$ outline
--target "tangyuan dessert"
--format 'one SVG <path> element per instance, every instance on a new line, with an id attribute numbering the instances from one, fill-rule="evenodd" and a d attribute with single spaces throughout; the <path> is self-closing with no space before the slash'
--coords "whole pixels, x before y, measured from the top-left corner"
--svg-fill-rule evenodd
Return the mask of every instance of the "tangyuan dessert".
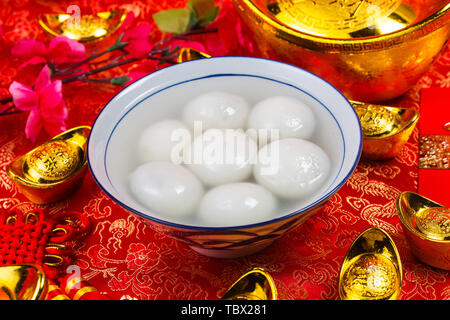
<path id="1" fill-rule="evenodd" d="M 317 123 L 315 114 L 307 104 L 293 97 L 277 95 L 252 101 L 252 105 L 243 97 L 234 93 L 218 91 L 213 91 L 195 96 L 180 108 L 179 117 L 172 117 L 151 123 L 142 130 L 136 144 L 137 164 L 128 175 L 129 189 L 137 202 L 157 215 L 180 222 L 212 227 L 232 226 L 262 222 L 292 211 L 292 202 L 304 203 L 323 186 L 330 172 L 330 160 L 326 152 L 314 142 Z"/>
<path id="2" fill-rule="evenodd" d="M 172 161 L 176 150 L 175 149 L 178 143 L 176 139 L 175 139 L 177 135 L 187 134 L 191 131 L 184 123 L 179 120 L 173 119 L 169 119 L 167 120 L 161 121 L 147 127 L 141 135 L 138 141 L 138 158 L 140 163 L 144 163 L 154 161 Z"/>
<path id="3" fill-rule="evenodd" d="M 183 166 L 173 164 L 169 162 L 151 162 L 139 166 L 130 174 L 130 187 L 133 194 L 143 205 L 156 212 L 165 214 L 171 216 L 181 217 L 193 214 L 204 192 L 203 186 L 195 176 Z"/>
<path id="4" fill-rule="evenodd" d="M 253 164 L 256 160 L 257 152 L 257 145 L 250 137 L 241 130 L 229 129 L 208 129 L 201 135 L 195 138 L 191 150 L 191 160 L 187 167 L 194 173 L 208 186 L 217 186 L 222 184 L 235 182 L 244 181 L 250 178 L 253 170 Z"/>
<path id="5" fill-rule="evenodd" d="M 233 183 L 221 185 L 214 188 L 207 192 L 200 203 L 199 212 L 199 216 L 200 220 L 212 226 L 235 225 L 249 224 L 258 221 L 263 221 L 272 217 L 277 207 L 277 199 L 271 192 L 258 184 L 245 182 Z"/>
<path id="6" fill-rule="evenodd" d="M 307 196 L 318 189 L 323 183 L 328 175 L 330 167 L 330 162 L 326 153 L 317 145 L 307 140 L 290 138 L 275 141 L 261 148 L 258 155 L 258 162 L 254 168 L 254 174 L 256 181 L 270 190 L 277 195 L 282 198 L 294 199 Z"/>
<path id="7" fill-rule="evenodd" d="M 235 129 L 244 128 L 245 126 L 250 108 L 247 102 L 240 96 L 226 92 L 215 91 L 200 95 L 187 103 L 183 113 L 183 118 L 186 123 L 193 126 L 195 122 L 200 122 L 204 130 L 212 128 Z"/>
<path id="8" fill-rule="evenodd" d="M 298 138 L 307 139 L 311 138 L 316 125 L 314 115 L 310 108 L 305 104 L 298 100 L 290 97 L 280 96 L 275 96 L 263 100 L 255 105 L 250 114 L 248 121 L 248 128 L 255 130 L 250 132 L 259 132 L 263 133 L 272 129 L 278 131 L 279 139 L 292 138 Z M 272 136 L 269 136 L 268 141 L 275 140 Z M 260 145 L 265 143 L 260 141 Z"/>

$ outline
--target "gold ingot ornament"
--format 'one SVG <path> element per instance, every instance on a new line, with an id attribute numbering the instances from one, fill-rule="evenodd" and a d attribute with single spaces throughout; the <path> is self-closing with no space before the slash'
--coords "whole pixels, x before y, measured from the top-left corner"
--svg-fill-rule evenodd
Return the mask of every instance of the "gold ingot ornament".
<path id="1" fill-rule="evenodd" d="M 272 277 L 262 268 L 255 267 L 241 276 L 227 291 L 222 298 L 222 300 L 277 300 L 277 290 Z"/>
<path id="2" fill-rule="evenodd" d="M 278 60 L 295 65 L 311 72 L 328 81 L 350 99 L 372 103 L 390 100 L 403 94 L 416 83 L 429 69 L 445 46 L 450 34 L 450 3 L 446 0 L 426 0 L 420 1 L 396 0 L 233 0 L 238 13 L 249 28 L 248 32 L 264 57 Z"/>
<path id="3" fill-rule="evenodd" d="M 68 14 L 44 14 L 38 18 L 38 22 L 43 29 L 48 33 L 53 36 L 63 35 L 73 40 L 81 42 L 91 42 L 100 40 L 113 33 L 121 26 L 126 17 L 127 13 L 124 9 L 115 11 L 100 12 L 95 14 L 81 14 L 81 12 L 76 12 L 72 15 Z"/>
<path id="4" fill-rule="evenodd" d="M 444 206 L 416 193 L 410 192 L 403 192 L 397 197 L 396 202 L 397 211 L 407 240 L 410 246 L 412 253 L 420 260 L 426 264 L 441 269 L 450 270 L 450 208 Z"/>
<path id="5" fill-rule="evenodd" d="M 210 58 L 211 56 L 205 53 L 191 48 L 185 47 L 184 47 L 179 50 L 177 57 L 177 63 L 187 62 L 188 61 L 206 58 Z"/>
<path id="6" fill-rule="evenodd" d="M 415 110 L 411 108 L 399 108 L 352 101 L 351 102 L 357 113 L 360 120 L 363 138 L 362 158 L 373 160 L 380 160 L 393 158 L 397 155 L 408 140 L 418 121 L 419 117 L 419 113 Z"/>
<path id="7" fill-rule="evenodd" d="M 31 201 L 40 204 L 44 204 L 60 200 L 72 194 L 82 181 L 87 168 L 87 158 L 86 153 L 87 141 L 90 131 L 90 127 L 86 126 L 81 126 L 69 130 L 60 134 L 16 159 L 6 169 L 8 176 L 13 180 L 20 191 Z"/>
<path id="8" fill-rule="evenodd" d="M 378 228 L 369 228 L 360 234 L 351 246 L 347 253 L 341 266 L 338 282 L 338 293 L 341 300 L 394 300 L 398 298 L 401 292 L 402 280 L 402 267 L 400 258 L 394 242 L 386 232 Z"/>
<path id="9" fill-rule="evenodd" d="M 9 265 L 5 266 L 0 266 L 0 300 L 43 300 L 46 296 L 47 290 L 48 288 L 47 279 L 41 267 L 34 265 Z"/>

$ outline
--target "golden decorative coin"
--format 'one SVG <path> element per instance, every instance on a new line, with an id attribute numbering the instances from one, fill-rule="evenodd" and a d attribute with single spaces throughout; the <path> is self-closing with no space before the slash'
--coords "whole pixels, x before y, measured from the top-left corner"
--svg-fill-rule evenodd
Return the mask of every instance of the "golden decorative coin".
<path id="1" fill-rule="evenodd" d="M 42 145 L 29 155 L 24 163 L 24 174 L 31 180 L 37 182 L 49 181 L 53 182 L 67 178 L 71 173 L 75 171 L 80 163 L 78 148 L 74 144 L 63 141 L 51 141 Z"/>

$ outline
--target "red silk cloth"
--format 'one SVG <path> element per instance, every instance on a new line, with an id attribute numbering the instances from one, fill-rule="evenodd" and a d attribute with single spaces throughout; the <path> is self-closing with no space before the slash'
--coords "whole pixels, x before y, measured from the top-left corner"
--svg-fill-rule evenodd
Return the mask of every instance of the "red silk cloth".
<path id="1" fill-rule="evenodd" d="M 361 161 L 347 183 L 332 197 L 323 210 L 261 252 L 251 256 L 230 260 L 222 260 L 205 257 L 193 251 L 185 245 L 153 230 L 110 200 L 100 189 L 88 172 L 80 189 L 66 200 L 45 207 L 50 216 L 69 210 L 79 211 L 89 217 L 93 224 L 93 229 L 76 251 L 76 265 L 81 269 L 81 276 L 93 286 L 113 299 L 218 299 L 237 278 L 250 268 L 257 266 L 265 268 L 273 277 L 281 299 L 337 299 L 337 282 L 340 265 L 352 241 L 363 231 L 372 226 L 379 227 L 388 232 L 397 245 L 404 266 L 404 278 L 401 299 L 450 299 L 450 272 L 436 269 L 423 264 L 414 258 L 405 239 L 394 203 L 396 196 L 403 191 L 418 191 L 418 127 L 396 159 L 377 162 Z M 11 44 L 23 38 L 35 38 L 43 41 L 47 38 L 35 19 L 40 13 L 65 12 L 69 5 L 78 4 L 84 13 L 85 8 L 98 12 L 119 7 L 134 11 L 140 21 L 152 22 L 151 14 L 163 9 L 186 6 L 186 1 L 130 1 L 16 1 L 2 2 L 0 16 L 4 38 L 0 48 L 0 99 L 9 96 L 7 89 L 17 72 L 18 63 L 10 55 Z M 50 138 L 44 135 L 34 144 L 25 138 L 24 130 L 27 113 L 0 117 L 0 207 L 7 209 L 16 208 L 22 210 L 37 207 L 20 194 L 6 174 L 4 169 L 10 161 Z M 80 125 L 92 125 L 101 108 L 121 89 L 116 86 L 93 83 L 72 83 L 63 86 L 64 98 L 69 110 L 68 128 Z M 394 106 L 420 109 L 421 88 L 450 87 L 450 46 L 446 49 L 428 73 L 404 96 L 389 103 Z M 237 47 L 230 53 L 237 55 L 252 55 Z M 119 71 L 109 71 L 108 76 L 119 75 Z M 235 32 L 232 27 L 224 32 Z"/>

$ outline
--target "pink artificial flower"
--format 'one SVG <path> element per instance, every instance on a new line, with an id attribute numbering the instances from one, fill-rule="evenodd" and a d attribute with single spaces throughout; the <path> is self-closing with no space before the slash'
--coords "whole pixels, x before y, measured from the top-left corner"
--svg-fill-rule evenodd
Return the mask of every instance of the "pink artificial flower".
<path id="1" fill-rule="evenodd" d="M 48 48 L 42 42 L 32 39 L 23 39 L 14 45 L 11 51 L 12 55 L 26 61 L 19 67 L 16 80 L 29 86 L 33 84 L 39 72 L 45 65 L 49 65 L 52 69 L 56 68 L 61 70 L 86 58 L 86 50 L 83 44 L 63 36 L 57 36 L 50 41 Z M 84 72 L 88 68 L 84 65 L 77 68 Z"/>
<path id="2" fill-rule="evenodd" d="M 150 34 L 152 30 L 152 26 L 149 24 L 141 24 L 129 29 L 124 32 L 123 36 L 121 41 L 128 43 L 124 48 L 129 54 L 131 58 L 135 58 L 140 59 L 147 57 L 150 52 L 152 48 L 149 39 Z"/>
<path id="3" fill-rule="evenodd" d="M 48 49 L 43 42 L 32 39 L 24 39 L 15 44 L 11 51 L 12 55 L 20 58 L 26 60 L 25 64 L 30 63 L 30 59 L 35 64 L 39 62 L 44 63 L 58 67 L 64 67 L 78 62 L 86 58 L 86 51 L 85 46 L 77 41 L 68 38 L 62 35 L 60 35 L 52 39 L 49 44 Z"/>
<path id="4" fill-rule="evenodd" d="M 120 27 L 118 31 L 118 33 L 119 35 L 125 32 L 126 29 L 133 23 L 135 19 L 135 15 L 133 11 L 129 11 L 131 12 L 128 12 L 126 17 Z"/>
<path id="5" fill-rule="evenodd" d="M 152 25 L 148 24 L 141 24 L 137 26 L 130 28 L 136 18 L 133 12 L 129 12 L 126 17 L 124 21 L 119 29 L 118 33 L 123 35 L 121 42 L 126 42 L 128 43 L 124 48 L 129 54 L 131 58 L 141 59 L 147 57 L 150 52 L 152 48 L 149 39 L 152 29 Z"/>
<path id="6" fill-rule="evenodd" d="M 25 85 L 14 80 L 9 88 L 10 94 L 12 95 L 14 103 L 17 109 L 30 112 L 26 123 L 25 132 L 27 138 L 35 142 L 42 128 L 51 136 L 57 135 L 59 133 L 66 130 L 65 122 L 68 116 L 68 112 L 63 100 L 62 89 L 62 82 L 58 80 L 51 82 L 50 68 L 46 64 L 39 74 L 35 82 L 33 87 Z"/>

